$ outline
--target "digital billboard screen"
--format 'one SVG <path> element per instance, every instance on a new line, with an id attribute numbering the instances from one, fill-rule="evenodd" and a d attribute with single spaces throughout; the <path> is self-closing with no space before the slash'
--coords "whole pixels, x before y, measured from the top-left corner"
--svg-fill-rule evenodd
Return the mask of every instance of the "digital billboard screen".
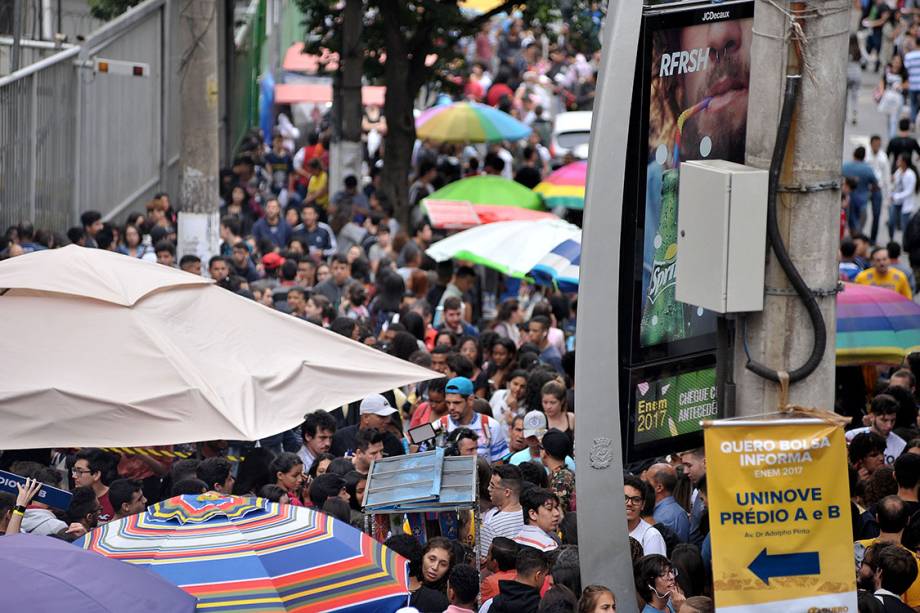
<path id="1" fill-rule="evenodd" d="M 650 348 L 669 344 L 668 356 L 714 347 L 715 314 L 676 300 L 677 229 L 679 170 L 680 162 L 704 159 L 720 159 L 744 164 L 753 17 L 753 3 L 743 2 L 649 14 L 645 23 L 642 77 L 645 134 L 639 143 L 638 158 L 644 160 L 644 193 L 637 194 L 637 244 L 641 244 L 641 281 L 635 301 L 639 323 L 635 341 L 640 362 L 656 356 Z M 708 341 L 693 343 L 683 342 L 708 336 Z"/>

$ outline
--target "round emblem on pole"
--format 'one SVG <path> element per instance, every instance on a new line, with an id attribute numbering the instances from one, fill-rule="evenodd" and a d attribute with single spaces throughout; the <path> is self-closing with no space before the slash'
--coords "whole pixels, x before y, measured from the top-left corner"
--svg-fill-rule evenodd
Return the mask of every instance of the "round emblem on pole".
<path id="1" fill-rule="evenodd" d="M 593 469 L 605 469 L 609 467 L 613 459 L 612 448 L 612 441 L 608 438 L 604 437 L 594 438 L 590 453 L 590 464 Z"/>

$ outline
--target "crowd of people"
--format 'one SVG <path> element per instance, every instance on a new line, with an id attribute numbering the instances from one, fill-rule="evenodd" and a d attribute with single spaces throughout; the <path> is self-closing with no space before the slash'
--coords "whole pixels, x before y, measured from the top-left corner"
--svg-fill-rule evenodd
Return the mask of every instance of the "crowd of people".
<path id="1" fill-rule="evenodd" d="M 432 262 L 425 250 L 443 234 L 424 215 L 420 202 L 441 186 L 466 176 L 494 173 L 532 187 L 562 162 L 551 153 L 551 122 L 559 112 L 592 108 L 598 55 L 577 53 L 566 29 L 553 45 L 512 16 L 488 21 L 478 35 L 463 43 L 471 69 L 459 84 L 462 97 L 500 107 L 534 128 L 526 141 L 467 147 L 419 140 L 413 153 L 408 224 L 401 224 L 379 185 L 387 125 L 374 109 L 366 110 L 364 172 L 332 187 L 329 176 L 330 126 L 322 116 L 301 132 L 281 112 L 276 130 L 266 137 L 254 130 L 220 178 L 220 252 L 204 262 L 194 255 L 176 256 L 178 212 L 165 192 L 117 223 L 94 210 L 83 211 L 80 224 L 62 235 L 24 221 L 3 233 L 0 258 L 72 244 L 108 250 L 211 278 L 224 289 L 442 374 L 441 378 L 377 393 L 329 412 L 305 406 L 302 426 L 260 441 L 205 441 L 152 448 L 156 453 L 67 448 L 6 451 L 0 454 L 0 468 L 28 478 L 18 496 L 0 493 L 0 533 L 26 532 L 73 541 L 104 522 L 117 521 L 175 495 L 215 492 L 313 508 L 369 533 L 409 561 L 411 605 L 420 612 L 614 612 L 621 597 L 603 585 L 582 585 L 578 557 L 574 374 L 577 297 L 509 278 L 464 261 Z M 854 69 L 880 71 L 879 110 L 887 113 L 890 132 L 855 150 L 842 169 L 845 182 L 841 222 L 840 273 L 842 280 L 887 287 L 913 299 L 920 274 L 920 217 L 916 214 L 916 119 L 920 97 L 920 42 L 916 8 L 891 8 L 886 0 L 856 1 L 865 22 L 851 49 Z M 838 373 L 838 411 L 856 418 L 848 433 L 855 572 L 860 590 L 859 611 L 920 610 L 920 426 L 916 377 L 920 372 L 920 355 L 913 354 L 900 369 L 863 369 Z M 705 451 L 701 447 L 631 465 L 624 477 L 624 501 L 637 595 L 642 613 L 709 613 L 713 610 Z M 369 520 L 362 511 L 368 474 L 374 460 L 430 450 L 436 444 L 449 454 L 476 456 L 480 524 L 470 512 L 404 517 L 397 521 Z M 55 509 L 34 499 L 40 483 L 73 493 L 68 509 Z M 434 441 L 413 441 L 408 430 L 433 422 L 441 432 Z"/>

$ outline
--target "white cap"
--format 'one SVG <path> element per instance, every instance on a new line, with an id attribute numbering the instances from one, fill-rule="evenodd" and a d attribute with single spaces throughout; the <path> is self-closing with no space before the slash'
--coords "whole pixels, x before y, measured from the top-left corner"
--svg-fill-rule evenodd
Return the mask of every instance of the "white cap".
<path id="1" fill-rule="evenodd" d="M 523 421 L 524 436 L 529 437 L 534 436 L 541 439 L 547 429 L 547 422 L 545 414 L 539 411 L 534 410 L 525 414 Z"/>
<path id="2" fill-rule="evenodd" d="M 386 417 L 398 412 L 389 403 L 385 397 L 379 394 L 372 394 L 362 399 L 360 406 L 359 415 L 371 414 Z"/>

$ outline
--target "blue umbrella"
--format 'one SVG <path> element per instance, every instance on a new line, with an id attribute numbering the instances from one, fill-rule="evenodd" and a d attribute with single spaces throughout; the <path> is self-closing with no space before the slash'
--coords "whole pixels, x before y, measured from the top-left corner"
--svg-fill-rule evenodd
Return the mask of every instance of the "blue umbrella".
<path id="1" fill-rule="evenodd" d="M 580 241 L 567 239 L 556 246 L 530 270 L 529 275 L 539 284 L 555 286 L 565 292 L 577 292 L 579 283 L 579 271 L 581 246 Z"/>
<path id="2" fill-rule="evenodd" d="M 2 593 L 3 611 L 66 611 L 70 613 L 87 613 L 132 611 L 182 613 L 195 611 L 197 599 L 149 570 L 105 557 L 52 537 L 29 534 L 15 534 L 0 538 L 0 589 Z"/>

